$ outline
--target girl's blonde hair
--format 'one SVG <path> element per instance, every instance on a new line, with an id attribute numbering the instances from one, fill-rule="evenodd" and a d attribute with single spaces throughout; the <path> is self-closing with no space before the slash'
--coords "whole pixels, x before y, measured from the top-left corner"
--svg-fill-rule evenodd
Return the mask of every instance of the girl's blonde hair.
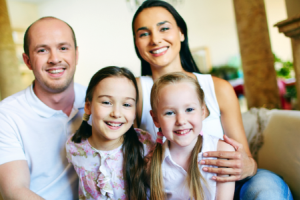
<path id="1" fill-rule="evenodd" d="M 151 93 L 151 101 L 152 111 L 154 115 L 157 115 L 157 105 L 159 101 L 158 95 L 160 90 L 164 87 L 171 84 L 176 84 L 180 82 L 186 82 L 190 83 L 195 87 L 195 91 L 202 106 L 204 105 L 204 93 L 199 84 L 195 79 L 181 72 L 177 72 L 164 75 L 157 80 L 156 80 L 152 88 Z M 201 150 L 202 146 L 202 136 L 199 134 L 197 142 L 193 149 L 191 154 L 189 167 L 188 172 L 187 181 L 190 192 L 191 199 L 200 200 L 204 200 L 204 193 L 200 178 L 207 187 L 207 183 L 201 174 L 199 170 L 198 163 L 198 155 Z M 165 195 L 163 191 L 163 180 L 161 166 L 162 165 L 163 153 L 162 144 L 157 143 L 153 153 L 150 166 L 150 199 L 154 200 L 158 200 L 165 199 Z"/>

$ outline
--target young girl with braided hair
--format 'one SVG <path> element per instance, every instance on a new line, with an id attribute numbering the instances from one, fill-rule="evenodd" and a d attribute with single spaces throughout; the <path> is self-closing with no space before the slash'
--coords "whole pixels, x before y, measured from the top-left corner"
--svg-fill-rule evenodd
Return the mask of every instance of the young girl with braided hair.
<path id="1" fill-rule="evenodd" d="M 133 123 L 135 118 L 136 106 L 138 95 L 137 84 L 134 76 L 127 68 L 111 67 L 101 68 L 92 78 L 86 92 L 85 112 L 82 123 L 79 129 L 66 143 L 67 157 L 69 161 L 74 167 L 79 177 L 79 199 L 83 199 L 87 200 L 94 199 L 121 199 L 142 200 L 147 198 L 146 193 L 147 188 L 144 182 L 146 179 L 144 156 L 154 145 L 149 134 L 143 130 L 133 128 Z M 87 123 L 90 115 L 92 116 L 91 122 L 92 126 Z"/>
<path id="2" fill-rule="evenodd" d="M 232 146 L 207 133 L 202 134 L 202 120 L 204 120 L 205 112 L 204 94 L 197 81 L 184 73 L 177 72 L 161 76 L 154 84 L 151 91 L 151 103 L 152 109 L 150 112 L 156 127 L 160 129 L 158 133 L 157 144 L 150 158 L 150 165 L 150 197 L 152 200 L 171 199 L 185 199 L 206 200 L 223 199 L 221 200 L 233 199 L 234 189 L 234 182 L 217 183 L 211 178 L 217 174 L 204 172 L 200 163 L 203 152 L 220 150 L 225 151 L 235 151 Z M 163 137 L 167 138 L 163 144 Z"/>

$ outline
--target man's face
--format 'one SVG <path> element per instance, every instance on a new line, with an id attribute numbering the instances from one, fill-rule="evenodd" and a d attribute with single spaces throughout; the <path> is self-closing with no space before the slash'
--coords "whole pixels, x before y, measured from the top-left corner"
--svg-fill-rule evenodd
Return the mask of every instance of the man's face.
<path id="1" fill-rule="evenodd" d="M 72 36 L 72 32 L 68 25 L 57 19 L 42 19 L 31 26 L 29 33 L 29 57 L 25 54 L 23 54 L 23 58 L 28 68 L 32 70 L 35 76 L 35 90 L 41 90 L 45 92 L 56 93 L 62 92 L 68 88 L 72 84 L 78 58 L 77 48 L 75 49 L 74 41 Z"/>

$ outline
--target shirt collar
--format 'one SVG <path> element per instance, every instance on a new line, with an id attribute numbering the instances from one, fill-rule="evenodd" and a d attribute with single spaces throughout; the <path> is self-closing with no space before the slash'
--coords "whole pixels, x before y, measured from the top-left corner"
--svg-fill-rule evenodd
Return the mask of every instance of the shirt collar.
<path id="1" fill-rule="evenodd" d="M 27 88 L 25 92 L 25 95 L 28 102 L 34 112 L 43 117 L 48 118 L 52 116 L 57 113 L 58 114 L 64 114 L 62 110 L 55 110 L 51 108 L 45 104 L 38 98 L 34 92 L 33 88 L 33 84 Z M 75 86 L 75 84 L 74 83 L 75 99 L 75 100 L 73 104 L 73 110 L 74 108 L 77 109 L 84 108 L 84 98 L 78 98 L 78 96 L 80 92 Z"/>

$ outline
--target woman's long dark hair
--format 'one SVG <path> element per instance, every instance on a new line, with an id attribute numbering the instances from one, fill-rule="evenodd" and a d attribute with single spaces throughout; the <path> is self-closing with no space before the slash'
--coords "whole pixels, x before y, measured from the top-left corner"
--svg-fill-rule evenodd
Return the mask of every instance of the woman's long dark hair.
<path id="1" fill-rule="evenodd" d="M 135 20 L 137 17 L 144 9 L 154 7 L 162 7 L 166 9 L 171 13 L 175 20 L 182 33 L 184 34 L 185 38 L 185 39 L 181 44 L 180 54 L 181 64 L 184 70 L 188 72 L 195 72 L 200 73 L 200 72 L 193 58 L 189 48 L 188 41 L 187 26 L 184 20 L 175 9 L 173 6 L 168 3 L 164 1 L 154 0 L 146 0 L 148 1 L 144 1 L 142 5 L 138 8 L 133 18 L 132 23 L 132 28 L 133 34 L 135 37 L 134 24 Z M 150 64 L 143 59 L 139 53 L 134 40 L 135 50 L 137 55 L 141 61 L 141 74 L 142 76 L 147 75 L 152 75 L 152 70 L 151 72 Z"/>
<path id="2" fill-rule="evenodd" d="M 124 140 L 122 149 L 124 158 L 123 161 L 123 174 L 127 199 L 132 200 L 140 200 L 146 199 L 146 186 L 144 181 L 146 180 L 145 167 L 145 163 L 143 159 L 144 152 L 143 145 L 139 140 L 136 132 L 132 125 L 129 130 L 124 134 Z M 94 90 L 99 83 L 104 79 L 110 77 L 125 77 L 132 81 L 135 87 L 136 93 L 136 102 L 138 99 L 138 90 L 136 80 L 133 74 L 129 70 L 125 68 L 121 68 L 113 66 L 109 66 L 101 69 L 92 77 L 88 86 L 86 93 L 86 102 L 91 102 L 93 97 Z M 83 121 L 80 127 L 76 132 L 72 138 L 72 141 L 76 143 L 80 143 L 82 139 L 88 139 L 92 134 L 92 130 L 91 126 L 86 122 L 88 121 Z"/>

